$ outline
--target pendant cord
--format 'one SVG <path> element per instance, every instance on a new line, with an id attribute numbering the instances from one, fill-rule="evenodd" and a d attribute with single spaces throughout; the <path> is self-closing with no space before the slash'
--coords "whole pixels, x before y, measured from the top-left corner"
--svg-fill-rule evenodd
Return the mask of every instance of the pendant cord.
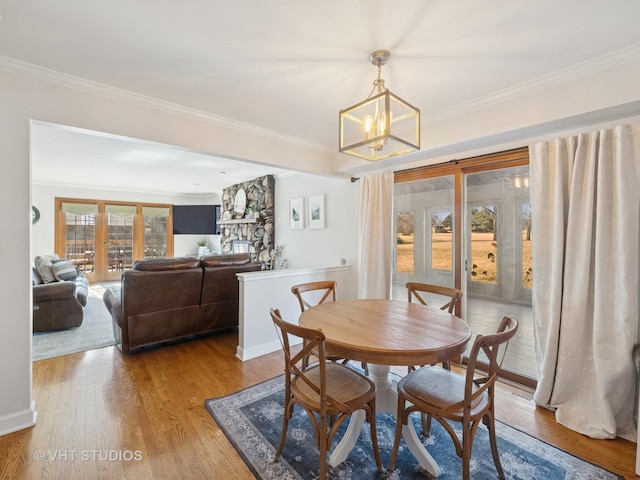
<path id="1" fill-rule="evenodd" d="M 381 63 L 379 59 L 376 64 L 377 64 L 377 68 L 378 72 L 377 77 L 373 82 L 373 87 L 370 93 L 367 98 L 373 97 L 374 91 L 375 93 L 377 88 L 378 90 L 377 94 L 378 93 L 383 93 L 386 88 L 383 90 L 384 83 L 385 83 L 383 79 L 381 79 Z"/>

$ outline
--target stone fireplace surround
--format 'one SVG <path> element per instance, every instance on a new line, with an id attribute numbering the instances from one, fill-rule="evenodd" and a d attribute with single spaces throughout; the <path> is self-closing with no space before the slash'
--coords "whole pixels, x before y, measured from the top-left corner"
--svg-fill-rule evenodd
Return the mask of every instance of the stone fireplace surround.
<path id="1" fill-rule="evenodd" d="M 223 190 L 222 197 L 221 218 L 219 222 L 221 229 L 221 247 L 222 253 L 232 253 L 234 242 L 243 241 L 249 242 L 249 251 L 253 261 L 259 261 L 265 264 L 269 262 L 269 256 L 275 245 L 275 214 L 274 210 L 275 192 L 275 179 L 272 175 L 268 175 L 228 187 Z M 234 210 L 236 194 L 240 189 L 244 190 L 246 197 L 245 215 L 239 216 Z"/>

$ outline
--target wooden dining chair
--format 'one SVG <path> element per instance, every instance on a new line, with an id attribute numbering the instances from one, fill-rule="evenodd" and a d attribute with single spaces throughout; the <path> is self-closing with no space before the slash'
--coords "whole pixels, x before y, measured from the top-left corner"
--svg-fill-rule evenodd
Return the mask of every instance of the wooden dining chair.
<path id="1" fill-rule="evenodd" d="M 446 311 L 451 314 L 454 312 L 456 303 L 460 300 L 463 294 L 461 290 L 453 288 L 430 284 L 415 282 L 408 282 L 406 285 L 408 296 L 408 302 L 411 303 L 414 299 L 424 305 L 428 305 L 427 301 L 425 298 L 424 294 L 429 294 L 431 299 L 435 295 L 439 297 L 446 297 L 446 302 L 439 308 Z M 443 362 L 443 368 L 450 368 L 449 362 Z M 408 372 L 415 370 L 415 366 L 408 366 Z"/>
<path id="2" fill-rule="evenodd" d="M 325 336 L 321 331 L 307 328 L 284 321 L 277 309 L 271 309 L 270 313 L 283 347 L 285 362 L 285 396 L 283 426 L 280 440 L 275 455 L 274 461 L 278 461 L 285 445 L 288 424 L 296 404 L 300 405 L 307 413 L 314 430 L 320 457 L 319 479 L 326 479 L 327 455 L 335 435 L 341 424 L 357 410 L 363 409 L 370 426 L 373 451 L 378 471 L 382 472 L 382 464 L 378 446 L 375 419 L 376 411 L 375 404 L 376 388 L 374 383 L 365 376 L 342 364 L 333 362 L 327 362 L 325 356 Z M 313 348 L 319 356 L 319 364 L 304 368 L 302 364 L 303 360 Z M 302 338 L 304 347 L 297 353 L 293 353 L 289 340 L 289 335 Z M 333 417 L 333 422 L 328 421 Z"/>
<path id="3" fill-rule="evenodd" d="M 326 301 L 336 301 L 337 282 L 330 280 L 304 283 L 292 286 L 291 290 L 298 300 L 302 312 L 309 308 L 323 303 Z M 347 364 L 349 360 L 339 356 L 331 355 L 329 352 L 326 356 L 328 361 L 341 362 Z M 304 360 L 303 365 L 305 369 L 309 363 L 309 359 L 311 355 L 318 357 L 317 352 L 312 350 Z"/>
<path id="4" fill-rule="evenodd" d="M 291 290 L 298 300 L 302 312 L 309 308 L 323 303 L 326 301 L 336 301 L 336 295 L 337 285 L 336 281 L 328 280 L 318 281 L 305 283 L 292 286 Z"/>
<path id="5" fill-rule="evenodd" d="M 412 302 L 414 298 L 424 305 L 429 305 L 423 294 L 427 293 L 447 297 L 447 301 L 440 308 L 441 310 L 445 310 L 449 313 L 453 313 L 456 303 L 459 301 L 463 294 L 461 290 L 453 288 L 430 284 L 415 282 L 407 282 L 406 286 L 408 294 L 408 302 Z"/>
<path id="6" fill-rule="evenodd" d="M 517 319 L 506 316 L 502 319 L 496 334 L 477 335 L 470 354 L 465 375 L 458 374 L 436 366 L 429 366 L 418 369 L 401 379 L 397 384 L 398 398 L 398 407 L 395 440 L 387 470 L 392 473 L 402 434 L 402 427 L 410 420 L 409 415 L 415 411 L 425 413 L 440 423 L 452 438 L 457 454 L 462 460 L 463 480 L 471 478 L 469 465 L 474 435 L 481 420 L 487 426 L 494 463 L 500 479 L 504 479 L 504 473 L 500 461 L 497 448 L 495 429 L 494 400 L 494 385 L 501 371 L 501 365 L 509 340 L 516 334 L 518 326 Z M 481 351 L 486 355 L 489 367 L 483 367 L 483 372 L 477 373 L 478 356 Z M 461 422 L 462 426 L 462 440 L 460 440 L 447 420 Z M 428 430 L 424 435 L 430 435 Z"/>
<path id="7" fill-rule="evenodd" d="M 457 302 L 461 299 L 463 292 L 458 289 L 431 284 L 416 282 L 407 282 L 406 285 L 408 296 L 408 302 L 411 303 L 414 299 L 424 305 L 428 305 L 425 294 L 429 294 L 429 300 L 431 303 L 431 299 L 445 297 L 447 301 L 439 308 L 451 314 L 453 313 Z M 422 414 L 422 431 L 429 431 L 431 424 L 431 418 Z M 441 367 L 450 370 L 450 361 L 443 361 Z M 412 373 L 417 367 L 412 365 L 408 367 L 408 373 Z M 420 365 L 422 368 L 424 365 Z"/>

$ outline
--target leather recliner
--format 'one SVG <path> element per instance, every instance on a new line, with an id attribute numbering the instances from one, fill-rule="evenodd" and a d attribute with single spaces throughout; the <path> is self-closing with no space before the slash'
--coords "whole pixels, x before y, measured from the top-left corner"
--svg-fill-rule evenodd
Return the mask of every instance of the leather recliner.
<path id="1" fill-rule="evenodd" d="M 117 346 L 124 352 L 204 333 L 238 325 L 238 281 L 234 274 L 241 271 L 261 270 L 262 266 L 260 262 L 251 262 L 249 254 L 206 257 L 202 260 L 187 257 L 146 259 L 136 261 L 130 270 L 123 271 L 120 287 L 108 289 L 102 297 L 112 316 L 114 333 Z"/>
<path id="2" fill-rule="evenodd" d="M 118 346 L 125 351 L 197 333 L 202 276 L 202 270 L 199 259 L 185 258 L 158 258 L 139 260 L 134 263 L 131 270 L 123 271 L 121 278 L 121 288 L 107 289 L 103 298 L 112 315 L 114 334 Z"/>
<path id="3" fill-rule="evenodd" d="M 87 302 L 89 283 L 87 278 L 81 274 L 73 281 L 58 281 L 44 284 L 36 269 L 32 267 L 33 301 L 33 333 L 66 329 L 81 326 L 83 319 L 83 310 Z"/>

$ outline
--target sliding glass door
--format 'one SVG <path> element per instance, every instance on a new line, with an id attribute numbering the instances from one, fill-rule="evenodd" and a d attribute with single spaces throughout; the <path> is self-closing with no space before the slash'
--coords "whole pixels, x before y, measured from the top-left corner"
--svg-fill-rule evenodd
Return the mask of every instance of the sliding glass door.
<path id="1" fill-rule="evenodd" d="M 464 292 L 462 304 L 457 312 L 470 326 L 474 333 L 493 333 L 504 315 L 515 315 L 520 322 L 520 331 L 509 347 L 503 366 L 516 379 L 529 384 L 536 379 L 531 300 L 532 275 L 530 234 L 532 223 L 529 193 L 528 152 L 520 150 L 416 171 L 397 173 L 394 194 L 395 223 L 397 235 L 392 297 L 396 299 L 407 299 L 405 282 L 415 281 L 459 288 Z"/>

